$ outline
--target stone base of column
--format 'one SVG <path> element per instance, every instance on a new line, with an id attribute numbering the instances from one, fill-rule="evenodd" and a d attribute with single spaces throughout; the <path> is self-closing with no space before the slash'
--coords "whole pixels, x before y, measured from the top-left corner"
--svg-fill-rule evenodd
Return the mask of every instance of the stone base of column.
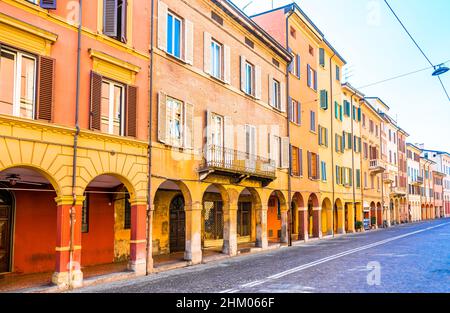
<path id="1" fill-rule="evenodd" d="M 202 263 L 202 251 L 191 252 L 189 251 L 185 251 L 184 258 L 185 260 L 189 261 L 190 266 L 191 265 L 200 264 Z"/>
<path id="2" fill-rule="evenodd" d="M 333 235 L 333 231 L 331 230 L 330 229 L 327 233 L 328 236 L 332 236 Z"/>
<path id="3" fill-rule="evenodd" d="M 230 256 L 234 256 L 237 255 L 237 244 L 236 242 L 230 243 L 230 241 L 228 240 L 224 240 L 223 244 L 222 253 Z"/>
<path id="4" fill-rule="evenodd" d="M 74 288 L 78 288 L 83 286 L 83 274 L 81 270 L 74 270 L 76 271 L 72 271 L 72 277 L 71 281 L 69 278 L 70 276 L 69 272 L 57 272 L 53 273 L 52 278 L 52 283 L 59 287 L 57 288 L 65 289 L 70 287 Z"/>
<path id="5" fill-rule="evenodd" d="M 144 275 L 146 275 L 147 269 L 146 260 L 144 259 L 142 260 L 129 261 L 128 265 L 128 269 L 132 271 L 137 275 L 139 276 Z"/>
<path id="6" fill-rule="evenodd" d="M 339 234 L 345 234 L 346 233 L 345 229 L 341 228 L 342 229 L 338 229 L 337 232 Z"/>

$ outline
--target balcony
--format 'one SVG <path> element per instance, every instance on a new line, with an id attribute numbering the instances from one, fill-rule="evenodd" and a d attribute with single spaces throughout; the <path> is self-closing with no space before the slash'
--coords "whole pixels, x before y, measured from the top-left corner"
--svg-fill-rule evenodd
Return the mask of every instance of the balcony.
<path id="1" fill-rule="evenodd" d="M 415 186 L 419 186 L 423 185 L 424 181 L 424 178 L 421 176 L 419 176 L 415 179 L 413 179 L 411 184 Z"/>
<path id="2" fill-rule="evenodd" d="M 386 167 L 384 163 L 381 159 L 376 159 L 374 160 L 370 160 L 369 166 L 369 170 L 372 176 L 380 173 L 383 173 L 386 169 Z"/>
<path id="3" fill-rule="evenodd" d="M 398 187 L 392 187 L 391 190 L 390 195 L 393 197 L 402 197 L 406 196 L 407 192 L 406 193 L 406 188 L 396 186 Z"/>
<path id="4" fill-rule="evenodd" d="M 383 174 L 383 182 L 387 184 L 393 183 L 395 180 L 395 175 L 393 173 L 389 172 Z"/>
<path id="5" fill-rule="evenodd" d="M 233 183 L 238 183 L 247 178 L 252 178 L 261 181 L 264 187 L 276 178 L 276 170 L 275 161 L 267 159 L 240 151 L 224 148 L 219 146 L 211 145 L 206 148 L 204 159 L 198 171 L 200 175 L 200 180 L 204 180 L 210 175 L 214 173 L 220 175 L 231 176 Z"/>

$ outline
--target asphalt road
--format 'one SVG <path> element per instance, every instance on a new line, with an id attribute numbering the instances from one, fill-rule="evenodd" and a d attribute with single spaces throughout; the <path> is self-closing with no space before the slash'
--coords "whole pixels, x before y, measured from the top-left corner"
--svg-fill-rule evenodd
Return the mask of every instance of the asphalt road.
<path id="1" fill-rule="evenodd" d="M 370 232 L 344 235 L 331 239 L 313 241 L 296 246 L 283 248 L 262 253 L 245 255 L 214 262 L 147 276 L 125 281 L 116 282 L 78 289 L 73 292 L 105 293 L 203 293 L 207 292 L 252 293 L 296 293 L 337 292 L 341 293 L 378 292 L 450 292 L 450 218 L 399 226 Z"/>

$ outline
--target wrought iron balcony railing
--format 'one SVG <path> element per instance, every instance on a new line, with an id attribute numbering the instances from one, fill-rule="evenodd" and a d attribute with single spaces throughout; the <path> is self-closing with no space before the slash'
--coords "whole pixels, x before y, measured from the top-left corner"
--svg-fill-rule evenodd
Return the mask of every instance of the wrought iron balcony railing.
<path id="1" fill-rule="evenodd" d="M 416 178 L 412 180 L 412 185 L 418 186 L 423 185 L 424 181 L 424 178 L 421 176 L 417 176 Z"/>
<path id="2" fill-rule="evenodd" d="M 214 145 L 206 146 L 204 153 L 204 158 L 199 170 L 202 176 L 206 177 L 213 172 L 217 172 L 222 174 L 236 176 L 243 178 L 247 177 L 251 177 L 259 179 L 273 181 L 276 177 L 276 170 L 275 161 L 247 153 Z"/>

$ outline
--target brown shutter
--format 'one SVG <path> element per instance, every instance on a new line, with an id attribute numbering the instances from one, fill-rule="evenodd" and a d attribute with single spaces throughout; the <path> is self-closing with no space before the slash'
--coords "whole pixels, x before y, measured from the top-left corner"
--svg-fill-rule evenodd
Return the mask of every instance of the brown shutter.
<path id="1" fill-rule="evenodd" d="M 319 166 L 320 162 L 320 158 L 318 154 L 316 156 L 316 172 L 315 179 L 319 179 L 320 177 L 320 168 Z"/>
<path id="2" fill-rule="evenodd" d="M 311 152 L 308 151 L 307 153 L 308 163 L 308 178 L 311 178 L 312 176 L 312 163 Z"/>
<path id="3" fill-rule="evenodd" d="M 127 132 L 127 136 L 136 137 L 137 135 L 137 100 L 138 92 L 137 94 L 138 88 L 135 86 L 127 86 L 127 95 L 126 100 L 127 98 L 126 109 L 126 120 L 127 124 L 126 126 Z"/>
<path id="4" fill-rule="evenodd" d="M 54 92 L 55 74 L 55 60 L 44 56 L 40 56 L 39 59 L 38 84 L 38 98 L 37 119 L 52 121 L 53 113 Z"/>
<path id="5" fill-rule="evenodd" d="M 103 33 L 108 36 L 113 37 L 117 37 L 117 31 L 118 33 L 117 24 L 118 15 L 117 17 L 118 7 L 118 0 L 104 0 L 103 24 Z"/>
<path id="6" fill-rule="evenodd" d="M 303 176 L 303 150 L 301 149 L 300 148 L 298 153 L 299 155 L 298 160 L 299 158 L 299 166 L 300 176 Z"/>
<path id="7" fill-rule="evenodd" d="M 101 107 L 102 85 L 102 76 L 92 71 L 91 74 L 91 87 L 90 100 L 91 104 L 90 119 L 90 128 L 94 130 L 101 130 Z"/>

